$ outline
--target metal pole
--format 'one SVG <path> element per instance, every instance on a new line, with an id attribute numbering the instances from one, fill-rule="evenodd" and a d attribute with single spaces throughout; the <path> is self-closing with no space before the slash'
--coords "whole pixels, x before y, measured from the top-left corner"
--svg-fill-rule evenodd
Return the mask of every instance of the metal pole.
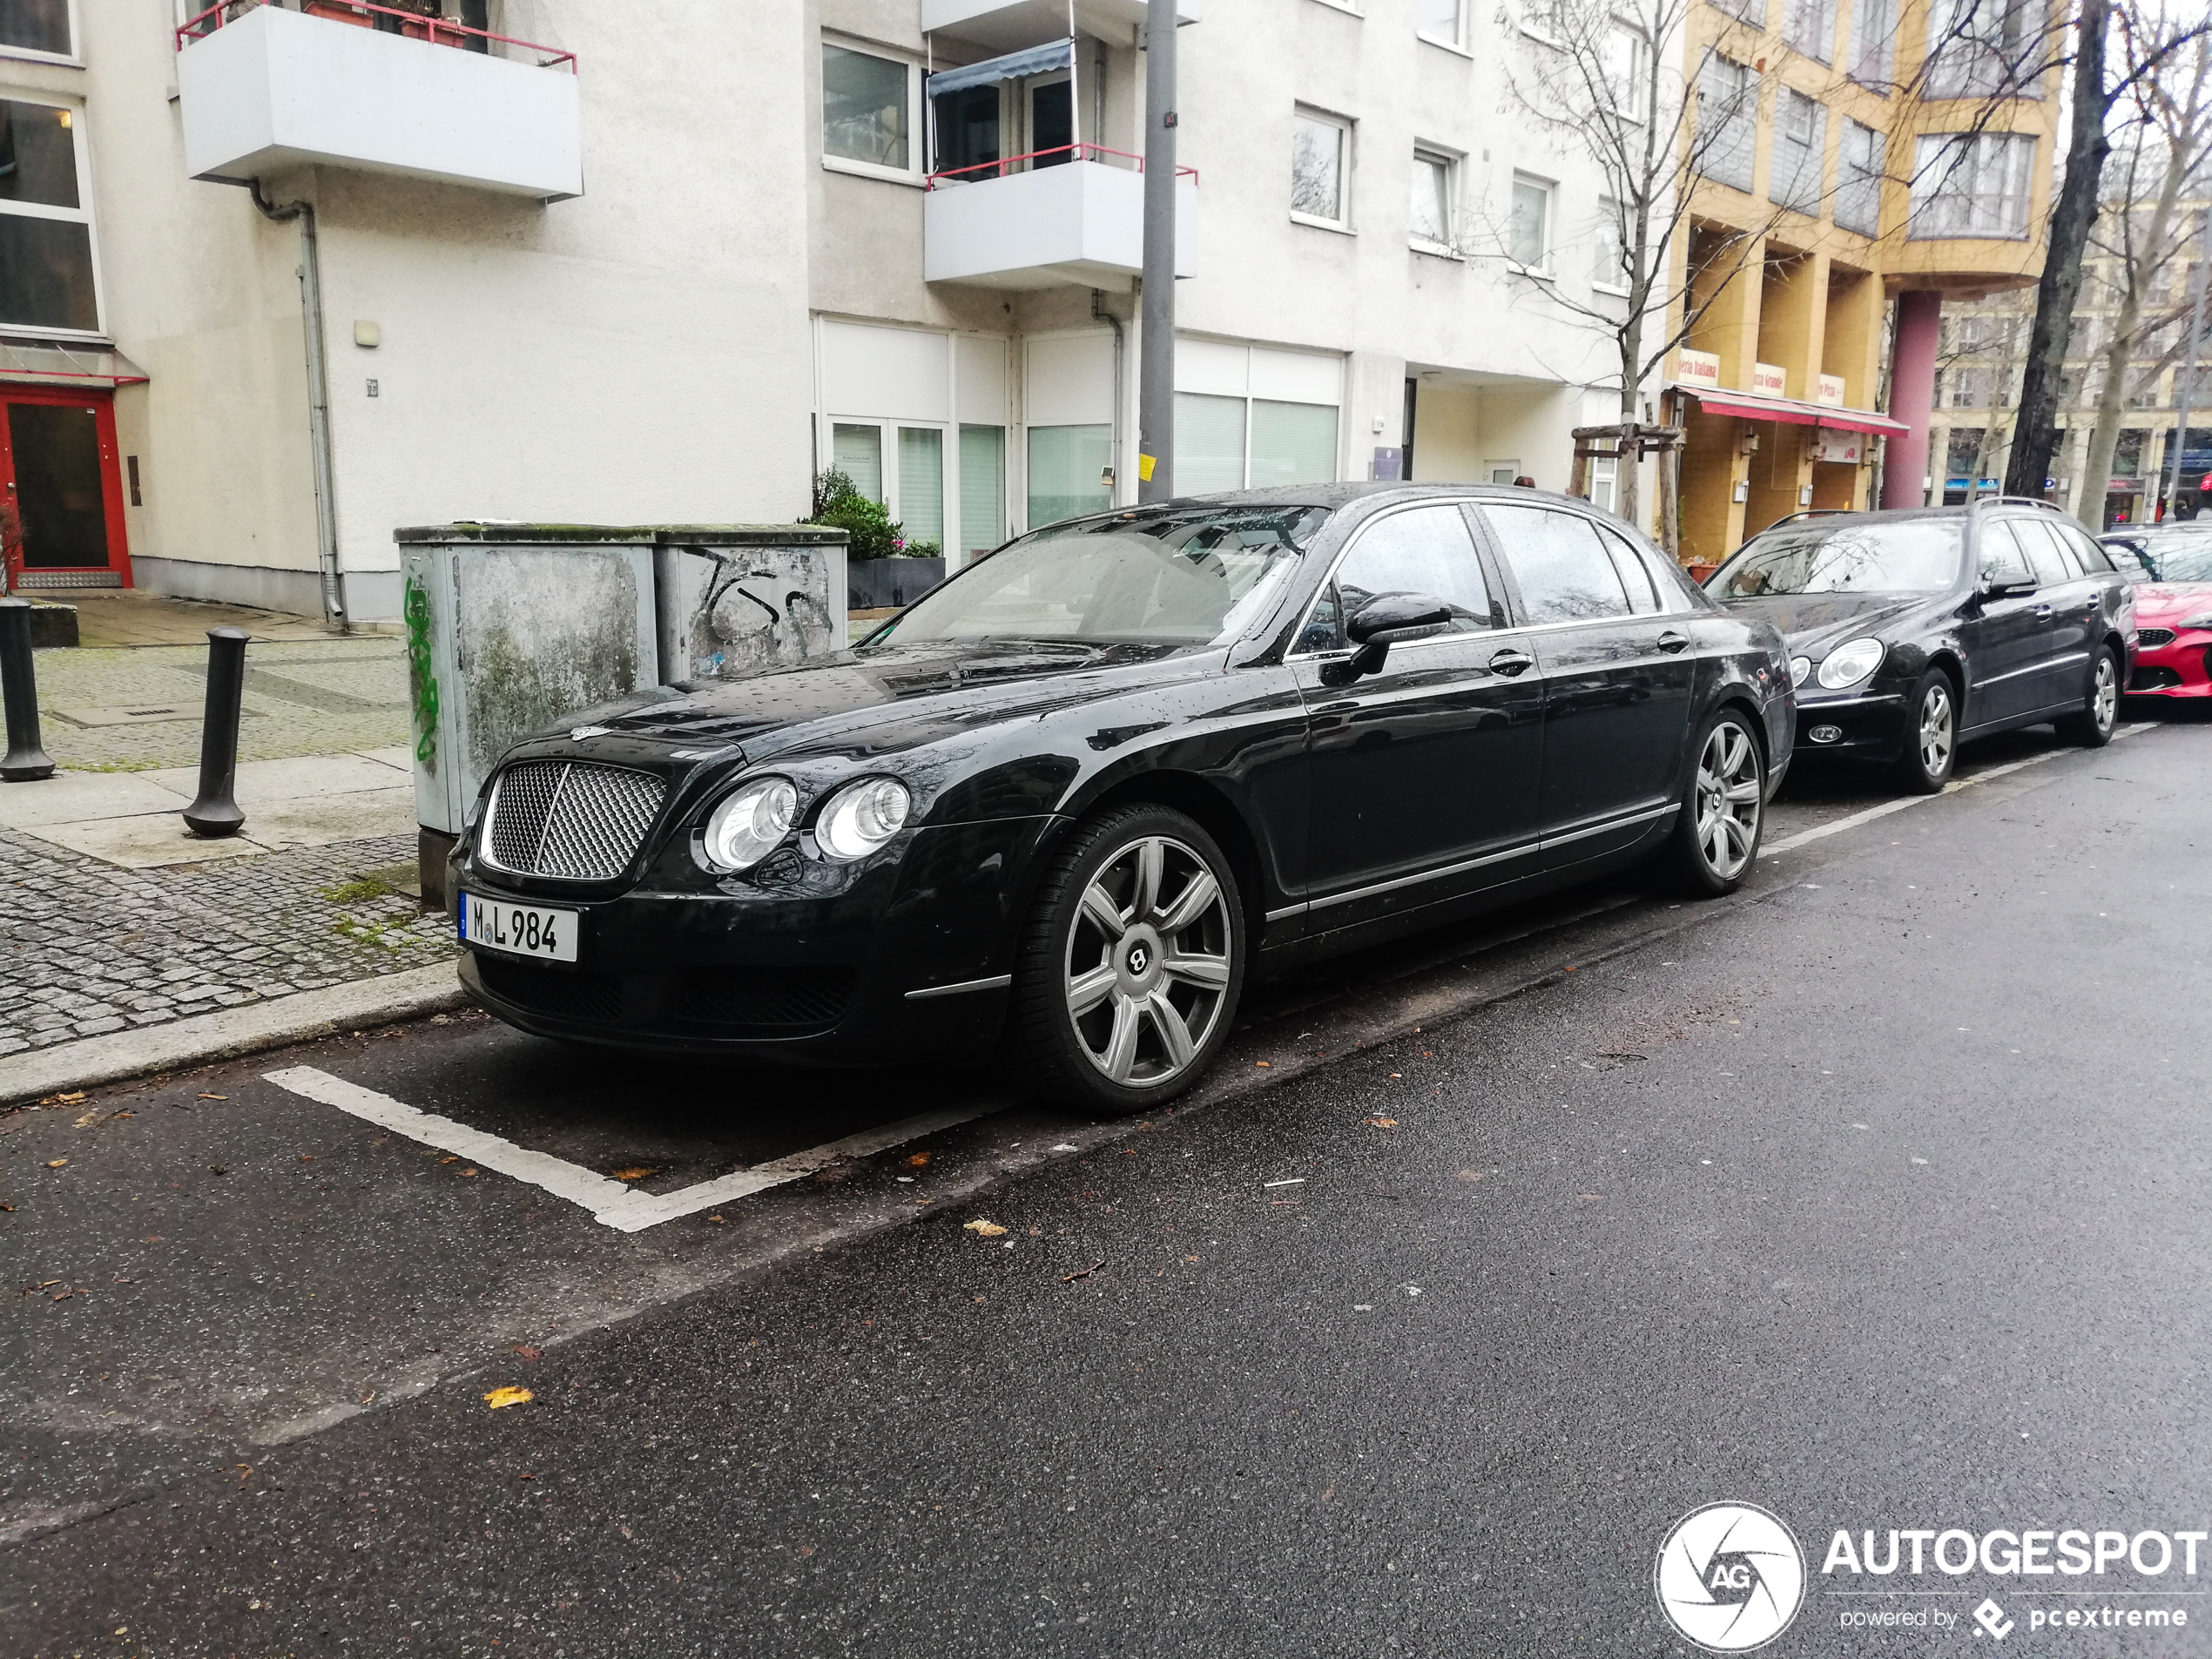
<path id="1" fill-rule="evenodd" d="M 2167 496 L 2167 513 L 2169 519 L 2178 501 L 2183 454 L 2187 448 L 2188 431 L 2196 375 L 2206 297 L 2208 266 L 2212 266 L 2212 246 L 2207 240 L 2208 215 L 2199 213 L 2197 239 L 2199 257 L 2195 264 L 2193 305 L 2185 374 L 2179 389 L 2176 433 Z"/>
<path id="2" fill-rule="evenodd" d="M 246 650 L 250 637 L 245 630 L 226 627 L 208 631 L 209 651 L 198 798 L 181 814 L 194 834 L 212 838 L 237 834 L 246 820 L 233 798 Z"/>
<path id="3" fill-rule="evenodd" d="M 43 779 L 51 777 L 56 765 L 43 751 L 36 687 L 30 600 L 0 597 L 0 698 L 4 698 L 7 752 L 0 765 L 0 780 L 10 782 Z"/>
<path id="4" fill-rule="evenodd" d="M 1147 81 L 1144 166 L 1142 326 L 1140 345 L 1138 501 L 1150 503 L 1173 496 L 1177 132 L 1177 0 L 1147 0 Z"/>
<path id="5" fill-rule="evenodd" d="M 301 289 L 307 372 L 308 380 L 311 457 L 316 507 L 319 564 L 326 621 L 342 631 L 349 628 L 340 570 L 340 553 L 334 498 L 334 472 L 329 415 L 327 360 L 319 257 L 319 234 L 314 206 L 302 200 L 279 206 L 262 196 L 258 179 L 248 181 L 256 208 L 274 222 L 298 220 L 300 226 L 300 262 L 298 273 Z"/>

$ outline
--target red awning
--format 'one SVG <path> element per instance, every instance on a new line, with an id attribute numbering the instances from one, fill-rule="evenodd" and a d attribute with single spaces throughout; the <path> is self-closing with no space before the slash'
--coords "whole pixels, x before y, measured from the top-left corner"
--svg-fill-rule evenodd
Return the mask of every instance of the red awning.
<path id="1" fill-rule="evenodd" d="M 1840 408 L 1798 401 L 1730 391 L 1721 392 L 1669 381 L 1668 388 L 1694 398 L 1706 413 L 1716 415 L 1882 435 L 1905 433 L 1910 429 L 1905 424 L 1875 412 Z"/>

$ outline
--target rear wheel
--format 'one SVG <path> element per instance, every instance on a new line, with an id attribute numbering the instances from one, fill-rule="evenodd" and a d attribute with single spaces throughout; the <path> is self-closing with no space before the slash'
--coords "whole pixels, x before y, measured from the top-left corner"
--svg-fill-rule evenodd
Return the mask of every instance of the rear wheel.
<path id="1" fill-rule="evenodd" d="M 1015 1028 L 1009 1055 L 1021 1077 L 1050 1096 L 1106 1116 L 1144 1111 L 1181 1095 L 1196 1082 L 1226 1039 L 1239 994 L 1244 967 L 1244 926 L 1238 891 L 1228 860 L 1203 827 L 1182 813 L 1152 805 L 1110 810 L 1078 828 L 1044 880 L 1022 944 L 1015 977 Z"/>
<path id="2" fill-rule="evenodd" d="M 2100 646 L 2093 661 L 2083 707 L 2077 712 L 2062 718 L 2054 723 L 2060 737 L 2087 748 L 2101 748 L 2109 743 L 2116 728 L 2121 683 L 2119 659 L 2109 645 Z"/>
<path id="3" fill-rule="evenodd" d="M 1931 794 L 1941 792 L 1952 776 L 1956 762 L 1958 714 L 1955 690 L 1948 676 L 1939 669 L 1930 669 L 1922 677 L 1907 703 L 1904 742 L 1895 769 L 1901 786 L 1914 792 Z"/>
<path id="4" fill-rule="evenodd" d="M 1682 885 L 1696 896 L 1719 897 L 1737 890 L 1754 861 L 1763 830 L 1767 776 L 1763 754 L 1748 718 L 1733 708 L 1717 713 L 1705 727 L 1694 750 L 1696 759 L 1665 858 Z"/>

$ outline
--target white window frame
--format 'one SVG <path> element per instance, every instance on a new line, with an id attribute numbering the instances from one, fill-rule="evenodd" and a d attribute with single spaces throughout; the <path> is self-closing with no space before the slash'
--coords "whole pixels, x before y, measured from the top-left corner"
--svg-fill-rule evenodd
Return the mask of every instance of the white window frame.
<path id="1" fill-rule="evenodd" d="M 1460 230 L 1460 198 L 1462 156 L 1443 147 L 1417 141 L 1413 150 L 1416 176 L 1424 165 L 1440 165 L 1444 171 L 1445 238 L 1439 242 L 1419 234 L 1408 222 L 1409 246 L 1415 251 L 1435 256 L 1456 259 L 1460 257 L 1458 243 Z"/>
<path id="2" fill-rule="evenodd" d="M 1515 259 L 1511 243 L 1513 219 L 1513 194 L 1508 195 L 1507 265 L 1516 274 L 1548 281 L 1554 274 L 1554 263 L 1555 253 L 1555 223 L 1558 208 L 1558 182 L 1517 170 L 1511 176 L 1508 192 L 1516 192 L 1523 185 L 1534 187 L 1542 193 L 1544 206 L 1540 232 L 1542 253 L 1538 265 L 1525 265 Z"/>
<path id="3" fill-rule="evenodd" d="M 1356 18 L 1364 18 L 1366 14 L 1360 7 L 1348 0 L 1316 0 L 1317 3 L 1322 4 L 1328 9 L 1343 13 Z"/>
<path id="4" fill-rule="evenodd" d="M 1527 475 L 1518 458 L 1504 459 L 1486 459 L 1483 462 L 1483 469 L 1489 482 L 1510 486 L 1517 476 Z"/>
<path id="5" fill-rule="evenodd" d="M 1436 34 L 1417 28 L 1416 34 L 1418 39 L 1429 44 L 1439 46 L 1462 55 L 1468 55 L 1466 44 L 1469 9 L 1474 0 L 1453 0 L 1454 8 L 1453 32 L 1447 36 Z"/>
<path id="6" fill-rule="evenodd" d="M 92 203 L 95 199 L 84 105 L 81 100 L 25 90 L 10 90 L 0 93 L 9 101 L 60 110 L 69 114 L 79 206 L 73 209 L 43 204 L 11 201 L 0 205 L 0 212 L 10 216 L 80 223 L 87 226 L 96 324 L 91 331 L 8 321 L 3 325 L 8 334 L 61 341 L 107 341 L 105 296 L 98 226 Z"/>
<path id="7" fill-rule="evenodd" d="M 2030 234 L 2034 213 L 2035 160 L 2040 152 L 2040 140 L 2035 134 L 2001 132 L 1925 133 L 1917 136 L 1906 236 L 1909 240 L 1977 239 L 2025 241 Z M 1973 228 L 1974 203 L 1991 199 L 1981 172 L 1993 152 L 2003 158 L 2024 156 L 2022 162 L 1998 161 L 2018 170 L 2016 177 L 2000 180 L 2000 185 L 2018 184 L 2019 221 L 2015 226 L 1995 229 Z M 1946 187 L 1968 166 L 1973 169 L 1966 194 L 1967 226 L 1945 225 L 1927 228 L 1934 213 L 1952 193 Z M 1995 193 L 1996 201 L 2009 200 L 2015 192 L 2000 188 Z M 1962 145 L 1970 152 L 1966 158 L 1954 158 Z"/>
<path id="8" fill-rule="evenodd" d="M 1345 233 L 1353 233 L 1352 208 L 1355 122 L 1351 118 L 1311 105 L 1298 103 L 1293 109 L 1291 158 L 1295 161 L 1297 122 L 1303 120 L 1335 128 L 1339 135 L 1338 187 L 1339 218 L 1329 219 L 1290 207 L 1289 215 L 1293 222 L 1309 226 Z"/>
<path id="9" fill-rule="evenodd" d="M 1608 196 L 1599 198 L 1589 283 L 1594 292 L 1624 298 L 1631 293 L 1625 280 L 1605 280 L 1599 275 L 1600 258 L 1608 246 L 1624 253 L 1627 235 L 1622 204 Z M 1616 260 L 1612 268 L 1617 272 L 1620 268 Z"/>
<path id="10" fill-rule="evenodd" d="M 925 169 L 930 158 L 922 64 L 909 53 L 879 43 L 820 30 L 815 62 L 816 118 L 815 137 L 824 170 L 921 187 L 926 177 Z M 908 165 L 902 170 L 832 154 L 826 145 L 826 98 L 821 48 L 834 47 L 904 65 L 907 71 L 907 120 Z"/>
<path id="11" fill-rule="evenodd" d="M 1557 27 L 1559 0 L 1521 0 L 1515 9 L 1515 20 L 1520 31 L 1527 37 L 1555 50 L 1564 50 L 1566 44 Z"/>
<path id="12" fill-rule="evenodd" d="M 1612 22 L 1608 45 L 1617 46 L 1625 41 L 1629 66 L 1622 84 L 1615 86 L 1608 76 L 1606 82 L 1607 91 L 1613 97 L 1613 113 L 1626 122 L 1641 126 L 1649 114 L 1646 104 L 1651 45 L 1643 30 L 1629 21 L 1615 17 Z"/>
<path id="13" fill-rule="evenodd" d="M 83 30 L 80 8 L 82 0 L 68 0 L 67 13 L 71 50 L 66 53 L 57 54 L 0 43 L 0 59 L 31 63 L 50 64 L 78 68 L 84 67 L 82 54 Z M 179 25 L 193 12 L 206 8 L 213 0 L 200 0 L 200 4 L 188 7 L 178 19 Z"/>
<path id="14" fill-rule="evenodd" d="M 941 515 L 939 556 L 955 544 L 960 532 L 959 519 L 957 448 L 960 422 L 865 415 L 835 414 L 821 417 L 820 452 L 823 468 L 834 466 L 834 433 L 837 427 L 871 427 L 878 429 L 884 508 L 893 523 L 903 522 L 901 488 L 899 471 L 898 434 L 900 428 L 936 430 L 940 435 Z"/>

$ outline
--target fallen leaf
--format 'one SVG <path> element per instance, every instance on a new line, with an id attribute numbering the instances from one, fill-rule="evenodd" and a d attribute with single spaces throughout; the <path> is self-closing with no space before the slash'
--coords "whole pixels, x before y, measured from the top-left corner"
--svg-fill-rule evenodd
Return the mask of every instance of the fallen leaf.
<path id="1" fill-rule="evenodd" d="M 44 1166 L 50 1169 L 59 1169 L 64 1166 L 71 1161 L 65 1157 L 48 1161 Z"/>
<path id="2" fill-rule="evenodd" d="M 933 1155 L 926 1151 L 912 1154 L 907 1160 L 908 1166 L 919 1169 L 927 1166 L 929 1163 Z"/>
<path id="3" fill-rule="evenodd" d="M 315 1161 L 315 1155 L 299 1155 L 299 1161 L 304 1163 Z"/>
<path id="4" fill-rule="evenodd" d="M 1003 1236 L 1008 1231 L 1007 1228 L 983 1218 L 978 1218 L 963 1224 L 964 1228 L 982 1237 L 988 1238 Z"/>
<path id="5" fill-rule="evenodd" d="M 1392 1129 L 1399 1126 L 1399 1120 L 1387 1117 L 1373 1116 L 1362 1120 L 1369 1125 L 1382 1129 Z"/>
<path id="6" fill-rule="evenodd" d="M 204 1100 L 227 1101 L 227 1096 L 219 1094 L 206 1093 L 201 1093 L 197 1097 Z"/>
<path id="7" fill-rule="evenodd" d="M 474 1177 L 478 1174 L 478 1170 L 471 1166 L 456 1172 L 463 1177 Z"/>
<path id="8" fill-rule="evenodd" d="M 86 1100 L 86 1090 L 73 1091 L 59 1093 L 51 1098 L 51 1103 L 57 1104 L 75 1104 Z"/>
<path id="9" fill-rule="evenodd" d="M 718 1213 L 705 1217 L 709 1222 L 719 1224 L 724 1223 L 725 1218 Z"/>
<path id="10" fill-rule="evenodd" d="M 1462 1181 L 1470 1183 L 1478 1182 L 1485 1178 L 1486 1172 L 1479 1170 L 1462 1170 L 1457 1173 L 1457 1178 Z"/>
<path id="11" fill-rule="evenodd" d="M 448 1164 L 459 1161 L 458 1155 L 449 1155 L 440 1159 L 441 1165 Z"/>
<path id="12" fill-rule="evenodd" d="M 1265 1061 L 1256 1062 L 1256 1069 L 1271 1069 L 1271 1062 Z"/>
<path id="13" fill-rule="evenodd" d="M 799 1547 L 798 1554 L 803 1556 L 810 1556 L 814 1553 L 814 1547 L 803 1545 Z"/>
<path id="14" fill-rule="evenodd" d="M 658 1167 L 635 1167 L 614 1171 L 613 1178 L 624 1182 L 636 1182 L 658 1173 Z"/>
<path id="15" fill-rule="evenodd" d="M 509 1386 L 493 1389 L 482 1395 L 489 1408 L 496 1410 L 516 1404 L 528 1403 L 535 1398 L 532 1391 L 523 1387 Z"/>
<path id="16" fill-rule="evenodd" d="M 103 1114 L 103 1109 L 95 1109 L 78 1117 L 73 1126 L 79 1128 L 88 1127 L 99 1121 Z"/>
<path id="17" fill-rule="evenodd" d="M 535 1346 L 524 1345 L 513 1346 L 512 1352 L 528 1361 L 535 1361 L 542 1358 L 542 1350 Z"/>
<path id="18" fill-rule="evenodd" d="M 1397 1072 L 1388 1073 L 1388 1078 L 1394 1080 L 1402 1078 L 1402 1074 Z"/>

